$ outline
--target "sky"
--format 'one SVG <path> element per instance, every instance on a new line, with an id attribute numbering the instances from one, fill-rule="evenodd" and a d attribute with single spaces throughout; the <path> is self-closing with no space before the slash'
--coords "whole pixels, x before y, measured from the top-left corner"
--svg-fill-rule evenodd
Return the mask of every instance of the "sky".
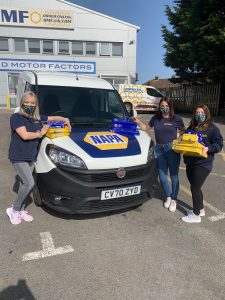
<path id="1" fill-rule="evenodd" d="M 157 76 L 162 79 L 171 77 L 175 73 L 172 69 L 165 66 L 163 61 L 163 57 L 165 50 L 163 47 L 164 42 L 162 36 L 161 29 L 161 25 L 165 25 L 170 28 L 165 12 L 165 5 L 173 6 L 173 0 L 68 0 L 73 3 L 112 17 L 132 24 L 141 28 L 137 35 L 138 38 L 137 43 L 137 71 L 139 80 L 138 83 L 141 84 L 148 80 L 153 79 Z"/>

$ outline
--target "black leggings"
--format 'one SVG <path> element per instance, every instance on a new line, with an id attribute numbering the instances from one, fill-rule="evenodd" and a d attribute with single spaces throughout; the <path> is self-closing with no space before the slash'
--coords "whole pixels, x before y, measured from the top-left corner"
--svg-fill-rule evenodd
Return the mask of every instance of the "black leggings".
<path id="1" fill-rule="evenodd" d="M 193 203 L 193 210 L 194 214 L 199 215 L 200 213 L 200 209 L 203 209 L 203 194 L 201 190 L 201 188 L 208 175 L 210 174 L 211 170 L 208 169 L 200 166 L 196 166 L 192 167 L 188 166 L 186 168 L 186 174 L 191 186 L 192 199 Z"/>

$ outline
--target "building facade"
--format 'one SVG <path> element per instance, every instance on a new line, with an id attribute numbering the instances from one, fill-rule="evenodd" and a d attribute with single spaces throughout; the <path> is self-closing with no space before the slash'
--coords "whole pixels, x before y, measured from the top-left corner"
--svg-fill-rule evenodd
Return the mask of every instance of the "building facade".
<path id="1" fill-rule="evenodd" d="M 120 83 L 135 83 L 137 78 L 136 69 L 136 58 L 137 34 L 139 27 L 85 8 L 63 0 L 33 1 L 19 0 L 1 0 L 0 17 L 0 107 L 6 107 L 6 105 L 14 106 L 16 94 L 18 75 L 24 71 L 55 71 L 72 72 L 76 75 L 83 74 L 103 78 L 111 82 L 117 88 Z"/>

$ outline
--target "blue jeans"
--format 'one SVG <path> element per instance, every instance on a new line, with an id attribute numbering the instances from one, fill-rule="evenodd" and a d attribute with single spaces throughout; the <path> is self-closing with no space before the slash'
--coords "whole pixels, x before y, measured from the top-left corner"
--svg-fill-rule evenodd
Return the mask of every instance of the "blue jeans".
<path id="1" fill-rule="evenodd" d="M 155 153 L 157 160 L 158 171 L 161 184 L 166 195 L 166 197 L 170 197 L 176 201 L 177 197 L 179 189 L 179 181 L 178 174 L 180 162 L 180 154 L 173 151 L 172 148 L 172 143 L 168 143 L 170 144 L 157 144 L 155 148 Z M 172 192 L 168 181 L 167 173 L 168 175 L 168 168 L 169 170 L 170 176 L 172 184 Z"/>

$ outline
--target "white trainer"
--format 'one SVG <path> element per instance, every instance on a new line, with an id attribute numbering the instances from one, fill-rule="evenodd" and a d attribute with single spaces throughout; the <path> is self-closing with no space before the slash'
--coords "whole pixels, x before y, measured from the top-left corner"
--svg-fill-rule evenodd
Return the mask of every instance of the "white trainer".
<path id="1" fill-rule="evenodd" d="M 176 210 L 177 203 L 176 200 L 171 200 L 171 202 L 169 208 L 170 213 L 171 212 L 175 212 Z"/>
<path id="2" fill-rule="evenodd" d="M 200 215 L 195 215 L 194 213 L 190 213 L 186 216 L 181 218 L 182 220 L 183 221 L 189 223 L 199 223 L 201 222 L 201 218 Z"/>
<path id="3" fill-rule="evenodd" d="M 204 208 L 202 209 L 200 209 L 200 217 L 204 217 L 205 216 L 205 212 Z M 189 210 L 189 213 L 193 213 L 193 210 Z"/>
<path id="4" fill-rule="evenodd" d="M 164 203 L 164 207 L 168 209 L 170 205 L 171 201 L 171 197 L 167 197 L 165 202 Z"/>

